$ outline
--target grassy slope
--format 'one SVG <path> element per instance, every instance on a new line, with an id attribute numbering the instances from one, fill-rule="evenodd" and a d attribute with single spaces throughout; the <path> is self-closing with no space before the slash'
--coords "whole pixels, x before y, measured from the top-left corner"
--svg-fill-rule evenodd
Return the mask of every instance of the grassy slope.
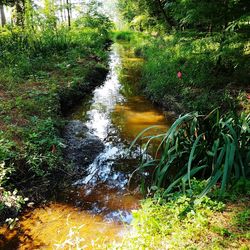
<path id="1" fill-rule="evenodd" d="M 36 51 L 31 55 L 22 50 L 13 52 L 6 47 L 1 59 L 0 92 L 0 161 L 1 165 L 0 178 L 1 193 L 0 208 L 0 222 L 7 216 L 16 212 L 24 201 L 21 196 L 13 195 L 13 189 L 18 187 L 19 193 L 39 200 L 48 190 L 54 188 L 48 180 L 51 176 L 54 180 L 61 171 L 66 167 L 63 163 L 62 154 L 63 143 L 60 137 L 60 129 L 63 125 L 62 112 L 66 110 L 103 80 L 106 74 L 107 58 L 106 45 L 106 37 L 100 38 L 98 30 L 79 30 L 70 35 L 72 40 L 67 42 L 61 47 L 55 44 L 50 45 L 41 52 Z M 35 41 L 36 46 L 41 48 L 39 41 Z M 3 208 L 10 208 L 11 214 Z M 6 61 L 6 55 L 10 57 Z"/>
<path id="2" fill-rule="evenodd" d="M 141 82 L 144 93 L 153 101 L 160 104 L 168 110 L 180 113 L 196 110 L 204 113 L 209 112 L 216 107 L 220 107 L 224 111 L 230 109 L 234 106 L 241 109 L 246 109 L 249 113 L 249 94 L 250 90 L 248 85 L 249 73 L 249 46 L 244 38 L 239 41 L 240 37 L 234 36 L 230 37 L 224 47 L 220 46 L 221 34 L 215 34 L 211 36 L 195 33 L 177 33 L 170 35 L 160 36 L 154 37 L 147 35 L 125 32 L 121 32 L 116 35 L 118 39 L 123 39 L 130 40 L 132 45 L 138 55 L 143 57 L 145 61 L 142 72 L 142 78 Z M 177 74 L 178 70 L 182 72 L 182 79 L 178 79 Z"/>

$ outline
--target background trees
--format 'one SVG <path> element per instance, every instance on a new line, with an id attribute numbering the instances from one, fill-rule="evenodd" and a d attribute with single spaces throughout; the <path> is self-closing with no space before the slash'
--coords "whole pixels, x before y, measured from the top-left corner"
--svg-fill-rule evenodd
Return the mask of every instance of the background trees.
<path id="1" fill-rule="evenodd" d="M 6 24 L 6 20 L 3 6 L 7 6 L 11 8 L 11 14 L 12 24 L 23 27 L 30 21 L 36 22 L 39 18 L 40 22 L 44 17 L 47 19 L 46 24 L 49 19 L 50 25 L 54 26 L 58 23 L 66 24 L 70 27 L 72 23 L 72 15 L 77 16 L 77 12 L 78 14 L 84 10 L 85 14 L 91 5 L 89 1 L 83 0 L 77 0 L 73 2 L 70 0 L 45 0 L 41 1 L 31 0 L 0 0 L 0 14 L 2 27 Z M 37 20 L 33 19 L 37 16 Z"/>
<path id="2" fill-rule="evenodd" d="M 242 0 L 237 1 L 231 0 L 218 1 L 214 0 L 209 1 L 201 0 L 202 1 L 194 0 L 189 0 L 185 1 L 177 0 L 140 0 L 136 1 L 128 0 L 119 0 L 119 8 L 124 18 L 131 23 L 140 15 L 145 15 L 155 20 L 150 25 L 162 24 L 165 29 L 169 30 L 173 29 L 177 30 L 194 29 L 198 31 L 204 31 L 208 32 L 215 31 L 221 31 L 230 27 L 241 28 L 249 23 L 249 16 L 250 6 L 247 0 Z"/>

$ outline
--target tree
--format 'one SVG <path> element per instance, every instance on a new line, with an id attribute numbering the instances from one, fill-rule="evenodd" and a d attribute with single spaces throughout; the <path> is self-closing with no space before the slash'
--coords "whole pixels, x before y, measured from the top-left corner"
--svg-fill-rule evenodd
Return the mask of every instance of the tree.
<path id="1" fill-rule="evenodd" d="M 46 22 L 44 23 L 46 23 L 48 27 L 55 28 L 56 26 L 57 21 L 56 12 L 55 1 L 53 0 L 44 0 L 44 7 L 43 12 L 45 16 L 46 20 Z"/>
<path id="2" fill-rule="evenodd" d="M 2 26 L 5 26 L 6 22 L 5 11 L 4 13 L 4 8 L 3 4 L 0 4 L 0 9 L 1 23 Z"/>
<path id="3" fill-rule="evenodd" d="M 230 26 L 236 27 L 238 24 L 242 25 L 250 20 L 250 6 L 247 0 L 220 0 L 222 1 L 214 0 L 207 1 L 205 0 L 140 0 L 135 1 L 131 0 L 119 0 L 119 8 L 123 16 L 129 23 L 139 16 L 147 16 L 157 21 L 155 23 L 163 25 L 169 30 L 173 28 L 178 30 L 188 29 L 192 29 L 203 32 L 210 32 L 214 31 L 218 32 L 225 31 Z"/>
<path id="4" fill-rule="evenodd" d="M 70 28 L 71 24 L 71 5 L 70 0 L 66 0 L 66 5 L 67 15 L 68 25 Z"/>
<path id="5" fill-rule="evenodd" d="M 0 5 L 4 5 L 8 6 L 15 7 L 14 17 L 14 21 L 16 25 L 20 26 L 24 26 L 24 22 L 25 6 L 25 0 L 0 0 Z"/>

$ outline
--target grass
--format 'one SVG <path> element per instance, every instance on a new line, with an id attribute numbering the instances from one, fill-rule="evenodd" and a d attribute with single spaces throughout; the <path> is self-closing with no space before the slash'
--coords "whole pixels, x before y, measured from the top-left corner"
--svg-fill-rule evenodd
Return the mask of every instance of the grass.
<path id="1" fill-rule="evenodd" d="M 17 188 L 20 193 L 15 192 L 16 196 L 21 195 L 40 200 L 51 188 L 45 179 L 52 178 L 56 179 L 57 173 L 60 175 L 69 168 L 64 164 L 62 153 L 64 145 L 60 135 L 60 131 L 64 124 L 61 115 L 82 97 L 90 92 L 93 87 L 100 83 L 107 73 L 107 47 L 109 40 L 107 30 L 102 27 L 90 28 L 83 26 L 74 24 L 71 30 L 62 27 L 55 32 L 48 29 L 42 32 L 31 33 L 27 30 L 21 30 L 15 27 L 0 29 L 0 65 L 1 69 L 0 84 L 0 163 L 3 167 L 0 172 L 1 180 L 1 198 L 0 221 L 10 215 L 4 208 L 8 208 L 4 194 L 11 193 Z"/>
<path id="2" fill-rule="evenodd" d="M 133 250 L 152 249 L 158 250 L 169 249 L 236 249 L 246 250 L 249 249 L 250 238 L 249 237 L 249 208 L 250 202 L 249 197 L 241 189 L 233 192 L 223 202 L 218 200 L 218 197 L 214 191 L 209 193 L 201 198 L 197 197 L 207 183 L 193 179 L 191 181 L 193 189 L 189 189 L 188 184 L 186 187 L 188 191 L 186 194 L 178 191 L 174 192 L 167 198 L 163 197 L 163 190 L 158 190 L 153 197 L 144 199 L 141 204 L 141 208 L 133 211 L 133 221 L 123 233 L 123 238 L 119 241 L 110 243 L 100 242 L 93 242 L 95 249 Z M 85 244 L 82 237 L 75 233 L 68 236 L 65 242 L 71 242 L 74 247 L 78 249 L 84 248 Z M 237 203 L 231 201 L 237 195 Z"/>
<path id="3" fill-rule="evenodd" d="M 145 61 L 142 71 L 141 88 L 145 95 L 155 102 L 160 104 L 168 110 L 172 110 L 179 114 L 192 111 L 199 111 L 203 113 L 209 112 L 215 108 L 220 107 L 223 111 L 231 109 L 233 105 L 237 109 L 248 108 L 244 102 L 248 103 L 247 99 L 249 71 L 249 61 L 247 57 L 246 51 L 248 47 L 246 40 L 238 36 L 230 36 L 223 38 L 221 34 L 215 33 L 208 36 L 202 33 L 183 32 L 181 33 L 176 32 L 169 35 L 158 35 L 154 36 L 137 33 L 131 36 L 130 43 L 134 48 L 137 55 L 143 57 Z M 182 77 L 180 80 L 177 76 L 178 71 L 182 71 Z M 222 42 L 225 38 L 227 42 Z"/>

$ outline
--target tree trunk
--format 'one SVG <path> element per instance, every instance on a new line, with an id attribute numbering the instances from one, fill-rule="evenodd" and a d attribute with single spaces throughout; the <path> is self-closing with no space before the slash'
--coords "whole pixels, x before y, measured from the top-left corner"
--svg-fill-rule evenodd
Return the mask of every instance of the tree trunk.
<path id="1" fill-rule="evenodd" d="M 5 26 L 6 23 L 6 19 L 4 10 L 4 6 L 2 4 L 0 5 L 0 9 L 1 23 L 2 27 Z"/>
<path id="2" fill-rule="evenodd" d="M 60 0 L 60 12 L 61 20 L 62 24 L 64 20 L 63 13 L 63 2 L 64 1 Z"/>
<path id="3" fill-rule="evenodd" d="M 162 0 L 157 0 L 158 5 L 159 9 L 161 12 L 167 25 L 170 27 L 174 27 L 175 26 L 173 21 L 167 14 L 161 1 Z"/>
<path id="4" fill-rule="evenodd" d="M 67 11 L 68 23 L 69 28 L 71 25 L 71 20 L 70 11 L 71 13 L 70 9 L 70 5 L 69 0 L 66 0 L 66 7 Z"/>
<path id="5" fill-rule="evenodd" d="M 66 4 L 65 0 L 63 0 L 63 10 L 64 18 L 64 22 L 68 21 L 67 20 L 67 14 L 66 11 L 67 13 L 66 8 Z"/>

